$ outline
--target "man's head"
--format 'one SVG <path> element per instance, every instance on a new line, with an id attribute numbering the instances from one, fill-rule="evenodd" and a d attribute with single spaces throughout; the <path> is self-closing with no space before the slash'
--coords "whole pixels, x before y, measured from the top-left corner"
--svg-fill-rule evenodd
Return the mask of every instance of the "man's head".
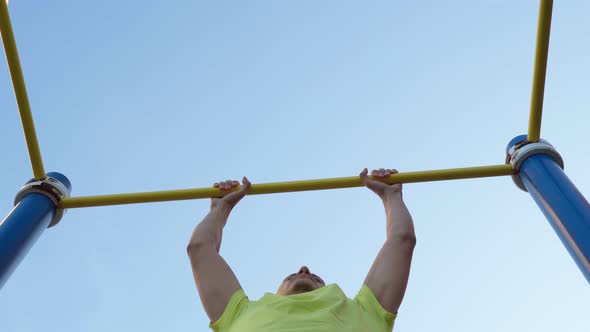
<path id="1" fill-rule="evenodd" d="M 302 266 L 297 273 L 293 273 L 285 278 L 277 290 L 277 294 L 282 295 L 290 295 L 302 293 L 314 290 L 325 286 L 325 282 L 318 276 L 314 274 L 312 274 L 307 266 Z"/>

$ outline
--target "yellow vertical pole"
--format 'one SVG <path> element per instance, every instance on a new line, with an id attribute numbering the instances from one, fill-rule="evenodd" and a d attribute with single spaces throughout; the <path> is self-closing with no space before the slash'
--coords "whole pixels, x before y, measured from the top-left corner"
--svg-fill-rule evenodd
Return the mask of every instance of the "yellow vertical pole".
<path id="1" fill-rule="evenodd" d="M 528 134 L 528 141 L 533 142 L 538 142 L 540 138 L 541 123 L 546 73 L 550 35 L 553 0 L 541 0 L 540 4 L 537 33 L 533 82 L 531 100 Z"/>
<path id="2" fill-rule="evenodd" d="M 29 102 L 27 95 L 23 74 L 19 59 L 13 32 L 6 2 L 4 0 L 0 0 L 0 32 L 7 60 L 19 111 L 33 171 L 34 178 L 37 180 L 44 179 L 46 176 L 42 160 Z"/>

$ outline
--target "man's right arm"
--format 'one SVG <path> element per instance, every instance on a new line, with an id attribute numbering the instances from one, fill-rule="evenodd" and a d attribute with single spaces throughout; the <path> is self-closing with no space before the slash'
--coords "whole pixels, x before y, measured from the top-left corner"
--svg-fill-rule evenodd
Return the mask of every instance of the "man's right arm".
<path id="1" fill-rule="evenodd" d="M 187 252 L 190 259 L 193 275 L 204 308 L 212 323 L 220 318 L 233 294 L 242 288 L 234 273 L 226 262 L 219 254 L 223 230 L 232 209 L 245 195 L 250 186 L 250 184 L 245 177 L 244 186 L 238 190 L 230 193 L 223 198 L 213 198 L 211 210 L 199 225 L 194 230 L 187 248 Z M 219 189 L 234 189 L 239 183 L 223 188 L 223 183 Z"/>

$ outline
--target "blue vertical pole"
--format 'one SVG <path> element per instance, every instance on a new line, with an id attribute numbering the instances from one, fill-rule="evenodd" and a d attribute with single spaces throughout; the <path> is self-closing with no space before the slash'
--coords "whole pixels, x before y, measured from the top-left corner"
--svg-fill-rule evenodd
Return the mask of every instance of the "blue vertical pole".
<path id="1" fill-rule="evenodd" d="M 563 170 L 563 161 L 555 149 L 547 142 L 543 140 L 537 143 L 530 143 L 526 141 L 526 135 L 522 135 L 513 139 L 508 145 L 507 150 L 511 162 L 517 172 L 513 177 L 516 184 L 523 190 L 529 192 L 559 237 L 589 283 L 590 281 L 590 204 L 565 174 Z"/>
<path id="2" fill-rule="evenodd" d="M 47 173 L 47 178 L 40 181 L 29 181 L 17 196 L 14 207 L 8 215 L 0 224 L 0 289 L 4 285 L 16 268 L 45 229 L 56 224 L 61 218 L 64 211 L 57 208 L 60 198 L 69 196 L 71 185 L 68 179 L 60 173 Z"/>

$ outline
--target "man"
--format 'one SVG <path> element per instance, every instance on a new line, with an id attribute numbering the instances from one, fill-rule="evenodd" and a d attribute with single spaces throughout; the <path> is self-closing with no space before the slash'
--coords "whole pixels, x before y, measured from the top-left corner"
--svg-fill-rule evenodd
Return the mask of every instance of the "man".
<path id="1" fill-rule="evenodd" d="M 210 327 L 215 331 L 252 332 L 312 331 L 316 332 L 349 331 L 368 331 L 372 332 L 391 331 L 407 285 L 413 251 L 416 241 L 412 218 L 402 198 L 402 184 L 389 185 L 378 181 L 398 172 L 393 169 L 373 170 L 370 178 L 366 168 L 359 174 L 363 184 L 377 194 L 383 202 L 386 215 L 386 240 L 376 258 L 357 296 L 353 299 L 348 299 L 336 284 L 325 285 L 324 281 L 304 266 L 284 279 L 276 294 L 266 293 L 259 301 L 249 301 L 232 270 L 219 254 L 223 228 L 233 207 L 245 196 L 251 185 L 247 178 L 243 178 L 241 188 L 229 193 L 222 198 L 212 198 L 210 212 L 194 230 L 187 249 L 199 294 L 205 310 L 211 321 Z M 239 187 L 239 181 L 228 181 L 213 184 L 222 191 L 228 191 Z"/>

